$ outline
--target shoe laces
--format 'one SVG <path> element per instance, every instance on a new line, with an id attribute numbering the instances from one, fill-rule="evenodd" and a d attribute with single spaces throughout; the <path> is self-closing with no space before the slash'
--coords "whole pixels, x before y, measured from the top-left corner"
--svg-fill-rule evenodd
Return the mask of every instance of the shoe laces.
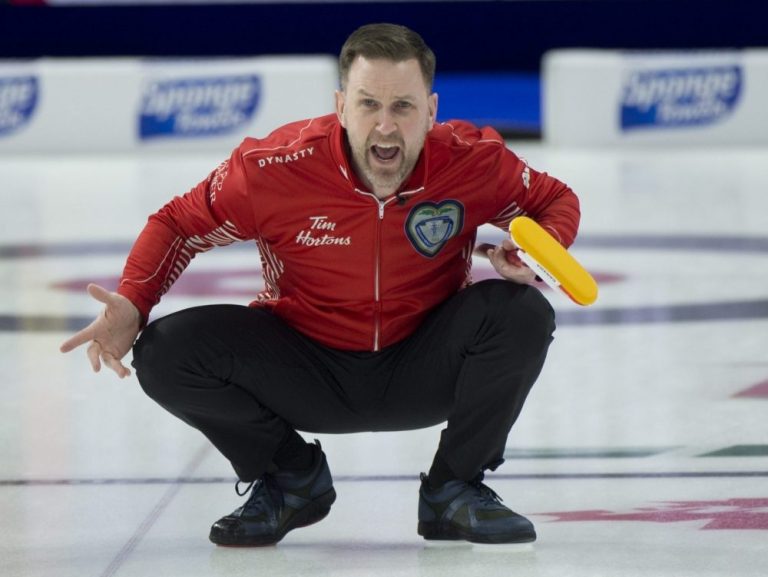
<path id="1" fill-rule="evenodd" d="M 253 481 L 248 482 L 247 487 L 241 492 L 240 488 L 239 488 L 241 483 L 243 483 L 243 482 L 239 480 L 236 482 L 235 489 L 237 495 L 242 497 L 246 495 L 251 489 L 256 482 L 255 480 Z"/>
<path id="2" fill-rule="evenodd" d="M 244 496 L 250 491 L 251 493 L 245 503 L 234 512 L 240 515 L 246 513 L 250 516 L 254 516 L 262 512 L 267 512 L 274 508 L 271 501 L 278 497 L 282 502 L 282 493 L 277 486 L 276 482 L 268 474 L 261 478 L 248 483 L 245 489 L 241 491 L 240 486 L 243 482 L 238 480 L 235 486 L 236 493 L 240 496 Z"/>
<path id="3" fill-rule="evenodd" d="M 503 500 L 496 492 L 482 482 L 484 478 L 484 474 L 483 472 L 467 483 L 475 489 L 476 489 L 483 503 L 491 505 L 499 505 Z"/>

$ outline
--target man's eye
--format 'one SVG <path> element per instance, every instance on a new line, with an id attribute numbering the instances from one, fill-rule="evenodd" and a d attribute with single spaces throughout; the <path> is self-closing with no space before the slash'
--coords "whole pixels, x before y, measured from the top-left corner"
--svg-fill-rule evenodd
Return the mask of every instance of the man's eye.
<path id="1" fill-rule="evenodd" d="M 368 107 L 375 107 L 376 105 L 376 101 L 372 99 L 364 99 L 362 102 L 363 106 Z"/>
<path id="2" fill-rule="evenodd" d="M 403 110 L 408 109 L 412 107 L 412 103 L 405 101 L 401 101 L 396 103 L 396 108 Z"/>

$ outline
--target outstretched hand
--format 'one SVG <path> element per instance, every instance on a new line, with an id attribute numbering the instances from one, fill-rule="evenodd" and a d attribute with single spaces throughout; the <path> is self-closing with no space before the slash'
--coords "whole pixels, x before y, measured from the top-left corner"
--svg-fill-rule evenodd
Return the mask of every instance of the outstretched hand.
<path id="1" fill-rule="evenodd" d="M 94 372 L 99 372 L 102 362 L 111 369 L 121 378 L 130 376 L 131 372 L 121 361 L 131 348 L 141 329 L 141 316 L 137 308 L 126 298 L 95 284 L 89 284 L 87 290 L 92 297 L 106 306 L 92 323 L 65 341 L 60 348 L 61 352 L 66 353 L 90 341 L 87 354 Z"/>
<path id="2" fill-rule="evenodd" d="M 508 239 L 504 239 L 501 245 L 494 247 L 486 248 L 486 254 L 496 272 L 505 279 L 521 284 L 531 284 L 536 278 L 536 273 L 520 260 L 517 254 L 517 248 L 512 241 Z"/>

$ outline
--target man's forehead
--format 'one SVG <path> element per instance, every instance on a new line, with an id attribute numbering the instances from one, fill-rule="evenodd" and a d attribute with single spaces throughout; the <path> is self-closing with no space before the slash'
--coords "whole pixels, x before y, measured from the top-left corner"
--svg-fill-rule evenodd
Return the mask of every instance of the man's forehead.
<path id="1" fill-rule="evenodd" d="M 356 93 L 364 90 L 369 92 L 383 86 L 396 85 L 402 86 L 405 93 L 428 91 L 425 84 L 419 63 L 415 58 L 399 61 L 381 58 L 369 59 L 359 55 L 351 64 L 347 81 L 347 88 Z"/>
<path id="2" fill-rule="evenodd" d="M 369 97 L 374 98 L 378 96 L 377 91 L 369 91 L 362 85 L 352 90 L 351 93 L 362 97 Z M 417 95 L 407 92 L 395 92 L 391 95 L 394 99 L 403 100 L 415 100 Z"/>
<path id="3" fill-rule="evenodd" d="M 361 54 L 355 57 L 350 66 L 350 69 L 358 68 L 364 66 L 392 66 L 403 65 L 410 66 L 414 65 L 418 67 L 418 61 L 415 57 L 404 59 L 393 59 L 386 57 L 367 57 Z"/>

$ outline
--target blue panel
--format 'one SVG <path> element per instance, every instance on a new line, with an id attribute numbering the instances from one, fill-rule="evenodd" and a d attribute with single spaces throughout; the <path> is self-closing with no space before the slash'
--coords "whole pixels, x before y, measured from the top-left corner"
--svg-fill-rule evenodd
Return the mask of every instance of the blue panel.
<path id="1" fill-rule="evenodd" d="M 438 107 L 438 120 L 443 121 L 455 118 L 468 120 L 480 126 L 489 125 L 509 136 L 535 136 L 540 134 L 541 120 L 540 98 L 541 94 L 539 74 L 529 73 L 499 73 L 440 73 L 436 75 L 434 89 L 439 94 Z"/>

